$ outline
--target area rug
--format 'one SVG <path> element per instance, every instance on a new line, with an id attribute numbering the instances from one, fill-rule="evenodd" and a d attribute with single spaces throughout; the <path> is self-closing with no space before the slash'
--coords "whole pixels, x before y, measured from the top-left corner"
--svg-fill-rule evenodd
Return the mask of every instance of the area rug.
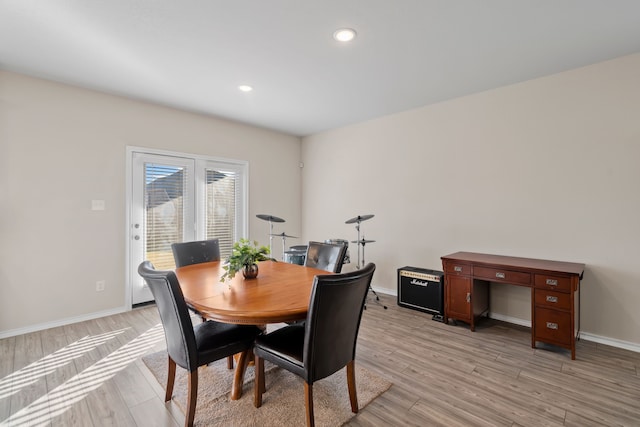
<path id="1" fill-rule="evenodd" d="M 253 365 L 247 368 L 242 398 L 231 402 L 229 394 L 233 378 L 233 370 L 227 369 L 227 361 L 223 359 L 199 369 L 199 383 L 197 404 L 194 425 L 199 426 L 304 426 L 305 422 L 304 388 L 302 379 L 265 361 L 265 379 L 267 392 L 263 395 L 263 403 L 261 408 L 255 408 L 253 402 L 254 370 Z M 346 381 L 346 370 L 344 369 L 316 383 L 313 388 L 315 420 L 317 426 L 340 426 L 356 415 L 351 412 Z M 390 387 L 391 383 L 356 364 L 356 380 L 358 400 L 360 410 Z M 167 352 L 161 351 L 143 357 L 143 361 L 164 389 L 166 385 L 167 367 Z M 177 367 L 173 399 L 184 413 L 187 395 L 187 371 Z"/>

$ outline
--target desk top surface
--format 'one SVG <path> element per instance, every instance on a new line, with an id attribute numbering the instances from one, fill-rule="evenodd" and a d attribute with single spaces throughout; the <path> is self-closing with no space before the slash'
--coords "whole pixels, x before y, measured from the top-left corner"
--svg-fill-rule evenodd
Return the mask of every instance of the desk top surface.
<path id="1" fill-rule="evenodd" d="M 468 252 L 457 252 L 452 254 L 441 257 L 442 260 L 447 260 L 465 262 L 469 262 L 475 264 L 482 264 L 490 266 L 494 266 L 509 267 L 547 272 L 566 273 L 582 276 L 585 268 L 584 264 L 578 263 L 559 261 L 537 259 L 497 255 Z"/>

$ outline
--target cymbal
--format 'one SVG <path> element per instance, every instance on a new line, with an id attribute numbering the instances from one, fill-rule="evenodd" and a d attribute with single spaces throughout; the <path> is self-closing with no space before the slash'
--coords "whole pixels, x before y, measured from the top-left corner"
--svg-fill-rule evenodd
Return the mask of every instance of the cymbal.
<path id="1" fill-rule="evenodd" d="M 297 238 L 297 236 L 294 236 L 288 235 L 283 232 L 284 233 L 274 234 L 270 234 L 270 236 L 274 236 L 290 238 Z"/>
<path id="2" fill-rule="evenodd" d="M 356 243 L 364 245 L 364 244 L 368 243 L 377 242 L 374 240 L 368 240 L 362 239 L 358 241 L 351 241 L 351 243 Z"/>
<path id="3" fill-rule="evenodd" d="M 368 214 L 366 215 L 359 215 L 356 217 L 350 219 L 345 222 L 346 224 L 350 224 L 352 223 L 365 221 L 369 219 L 374 217 L 374 215 L 372 214 Z"/>
<path id="4" fill-rule="evenodd" d="M 263 220 L 274 222 L 281 223 L 285 222 L 285 220 L 281 218 L 272 215 L 264 214 L 257 214 L 256 217 Z"/>

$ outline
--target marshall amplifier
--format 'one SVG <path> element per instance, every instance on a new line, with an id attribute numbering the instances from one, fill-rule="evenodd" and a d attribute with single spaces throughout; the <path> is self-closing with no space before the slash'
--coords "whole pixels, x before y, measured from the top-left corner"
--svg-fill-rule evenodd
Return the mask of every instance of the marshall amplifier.
<path id="1" fill-rule="evenodd" d="M 433 314 L 433 320 L 443 321 L 444 307 L 444 273 L 441 271 L 431 270 L 407 266 L 398 269 L 398 305 Z"/>

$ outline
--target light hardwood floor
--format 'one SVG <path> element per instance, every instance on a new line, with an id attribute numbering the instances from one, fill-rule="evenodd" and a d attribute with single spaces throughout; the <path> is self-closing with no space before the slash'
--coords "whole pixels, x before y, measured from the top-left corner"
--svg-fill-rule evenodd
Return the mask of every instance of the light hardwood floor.
<path id="1" fill-rule="evenodd" d="M 389 379 L 394 385 L 350 420 L 349 426 L 436 426 L 640 426 L 640 354 L 584 341 L 577 343 L 577 360 L 571 361 L 569 352 L 555 348 L 531 349 L 529 330 L 487 319 L 479 324 L 473 334 L 465 324 L 447 325 L 432 320 L 430 315 L 397 306 L 394 297 L 380 295 L 388 311 L 370 300 L 364 313 L 357 351 L 357 363 Z M 101 426 L 176 426 L 183 425 L 183 415 L 174 404 L 163 404 L 163 390 L 141 361 L 141 354 L 164 349 L 164 342 L 155 305 L 126 313 L 48 330 L 0 340 L 0 425 Z"/>

